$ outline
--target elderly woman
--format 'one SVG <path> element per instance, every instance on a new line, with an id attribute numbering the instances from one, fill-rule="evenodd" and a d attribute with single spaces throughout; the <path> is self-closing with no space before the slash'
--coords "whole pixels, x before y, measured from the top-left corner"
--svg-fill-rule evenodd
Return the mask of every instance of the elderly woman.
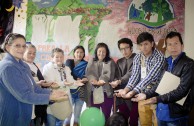
<path id="1" fill-rule="evenodd" d="M 86 70 L 86 78 L 87 76 L 89 83 L 88 81 L 86 92 L 87 92 L 86 99 L 87 106 L 98 107 L 96 108 L 101 108 L 105 116 L 106 120 L 110 117 L 111 110 L 113 103 L 113 90 L 109 83 L 113 81 L 115 76 L 115 71 L 116 67 L 115 63 L 110 57 L 110 53 L 108 47 L 105 43 L 99 43 L 96 48 L 95 51 L 95 55 L 93 59 L 89 60 Z"/>
<path id="2" fill-rule="evenodd" d="M 52 57 L 50 62 L 46 64 L 43 68 L 43 75 L 46 81 L 56 82 L 59 85 L 60 89 L 66 90 L 68 92 L 70 99 L 69 99 L 71 102 L 70 89 L 77 89 L 78 86 L 82 86 L 83 84 L 83 83 L 76 81 L 71 74 L 71 69 L 68 67 L 64 65 L 64 56 L 65 58 L 64 52 L 62 49 L 58 48 L 54 48 L 51 52 L 51 57 Z M 47 126 L 62 126 L 63 124 L 63 120 L 64 122 L 65 118 L 69 117 L 71 113 L 69 115 L 68 112 L 66 112 L 73 108 L 72 107 L 72 106 L 69 107 L 61 104 L 61 106 L 60 107 L 56 107 L 55 110 L 61 110 L 62 115 L 67 115 L 67 117 L 64 117 L 64 119 L 58 118 L 57 117 L 53 112 L 51 108 L 53 106 L 48 106 L 47 111 Z M 62 113 L 62 109 L 64 110 Z"/>
<path id="3" fill-rule="evenodd" d="M 32 77 L 30 69 L 28 65 L 22 61 L 23 57 L 26 47 L 26 40 L 24 36 L 19 34 L 12 33 L 7 35 L 3 44 L 2 47 L 7 54 L 6 55 L 0 63 L 0 100 L 0 125 L 3 126 L 29 126 L 30 124 L 32 112 L 32 105 L 35 104 L 49 104 L 49 101 L 59 100 L 65 96 L 67 94 L 63 91 L 53 91 L 51 94 L 51 91 L 47 89 L 43 89 L 38 86 L 37 85 Z"/>
<path id="4" fill-rule="evenodd" d="M 52 84 L 50 83 L 46 83 L 46 81 L 45 81 L 43 76 L 41 72 L 37 66 L 34 62 L 36 55 L 36 47 L 32 44 L 29 42 L 28 42 L 26 47 L 27 47 L 23 57 L 24 62 L 27 63 L 30 68 L 32 75 L 35 81 L 38 84 L 42 87 L 48 87 Z M 43 122 L 46 123 L 47 113 L 46 114 L 47 105 L 36 105 L 35 108 L 35 110 L 33 114 L 32 120 L 32 124 L 41 126 L 42 124 L 43 126 Z M 34 117 L 35 115 L 35 119 Z"/>

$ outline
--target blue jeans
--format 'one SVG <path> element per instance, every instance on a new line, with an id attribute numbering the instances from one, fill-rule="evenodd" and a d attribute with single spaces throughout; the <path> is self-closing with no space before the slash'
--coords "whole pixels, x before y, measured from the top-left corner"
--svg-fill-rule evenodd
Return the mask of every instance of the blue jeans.
<path id="1" fill-rule="evenodd" d="M 80 114 L 84 103 L 84 101 L 79 98 L 79 94 L 77 93 L 73 94 L 71 94 L 72 98 L 72 104 L 74 107 L 74 112 L 73 110 L 74 118 L 74 122 L 79 123 Z M 66 119 L 65 118 L 64 124 L 67 125 L 65 124 L 70 124 L 70 123 L 72 116 L 71 114 L 70 117 Z"/>
<path id="2" fill-rule="evenodd" d="M 47 115 L 47 122 L 45 126 L 63 126 L 63 121 L 58 119 L 52 115 L 48 114 Z"/>
<path id="3" fill-rule="evenodd" d="M 172 121 L 162 121 L 158 119 L 158 126 L 188 126 L 188 118 L 186 117 L 187 118 L 182 118 L 178 120 Z"/>

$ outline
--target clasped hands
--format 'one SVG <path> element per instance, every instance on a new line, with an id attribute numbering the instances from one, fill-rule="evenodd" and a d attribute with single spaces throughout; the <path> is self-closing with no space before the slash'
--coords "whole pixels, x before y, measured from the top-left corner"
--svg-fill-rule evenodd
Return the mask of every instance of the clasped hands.
<path id="1" fill-rule="evenodd" d="M 121 80 L 116 80 L 109 83 L 110 84 L 112 88 L 116 88 L 120 83 L 121 85 Z"/>
<path id="2" fill-rule="evenodd" d="M 59 86 L 57 83 L 53 82 L 48 82 L 45 80 L 41 80 L 37 82 L 37 84 L 43 87 L 49 87 L 54 88 L 58 88 Z"/>
<path id="3" fill-rule="evenodd" d="M 91 80 L 90 83 L 95 86 L 103 86 L 106 82 L 103 80 L 98 80 L 100 81 L 95 80 Z"/>
<path id="4" fill-rule="evenodd" d="M 117 97 L 121 97 L 127 99 L 129 99 L 133 97 L 136 93 L 136 92 L 132 90 L 133 91 L 128 91 L 125 89 L 118 89 L 120 90 L 116 90 L 114 91 Z"/>
<path id="5" fill-rule="evenodd" d="M 121 97 L 127 99 L 131 98 L 131 101 L 138 102 L 144 100 L 145 100 L 147 101 L 144 102 L 144 105 L 148 105 L 157 103 L 157 99 L 158 98 L 154 97 L 151 98 L 146 100 L 147 99 L 146 98 L 146 94 L 142 93 L 136 94 L 136 92 L 132 90 L 133 91 L 128 91 L 125 89 L 122 89 L 114 91 L 117 97 Z"/>
<path id="6" fill-rule="evenodd" d="M 66 91 L 59 89 L 57 90 L 52 90 L 52 91 L 49 98 L 50 101 L 58 102 L 63 101 L 68 99 L 68 93 Z"/>

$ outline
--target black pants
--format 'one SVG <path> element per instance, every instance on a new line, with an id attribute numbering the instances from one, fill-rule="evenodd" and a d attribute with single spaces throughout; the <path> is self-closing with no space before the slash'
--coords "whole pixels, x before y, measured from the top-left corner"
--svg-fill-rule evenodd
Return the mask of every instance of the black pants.
<path id="1" fill-rule="evenodd" d="M 44 122 L 45 124 L 47 120 L 47 105 L 35 105 L 35 115 L 36 117 L 35 118 L 31 120 L 31 125 L 29 126 L 42 126 Z"/>

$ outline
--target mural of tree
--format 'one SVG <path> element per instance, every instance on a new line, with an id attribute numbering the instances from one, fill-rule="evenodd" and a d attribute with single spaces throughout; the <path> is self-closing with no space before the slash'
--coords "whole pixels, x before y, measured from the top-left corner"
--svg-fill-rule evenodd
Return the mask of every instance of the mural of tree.
<path id="1" fill-rule="evenodd" d="M 158 14 L 158 17 L 157 22 L 162 22 L 164 20 L 168 20 L 174 18 L 171 16 L 173 16 L 170 10 L 169 9 L 169 5 L 166 0 L 156 0 L 158 1 L 154 0 L 146 0 L 142 5 L 143 10 L 147 13 L 150 14 L 152 12 L 154 12 Z M 165 18 L 164 16 L 165 14 Z"/>

